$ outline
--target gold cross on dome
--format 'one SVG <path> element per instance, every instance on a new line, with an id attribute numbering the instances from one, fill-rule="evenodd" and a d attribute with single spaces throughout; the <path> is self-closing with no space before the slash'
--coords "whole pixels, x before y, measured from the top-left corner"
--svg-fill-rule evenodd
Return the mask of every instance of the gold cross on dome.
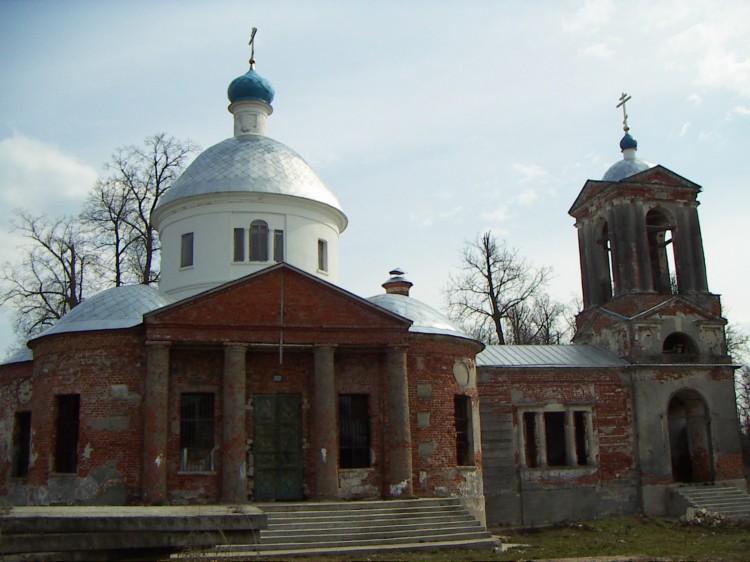
<path id="1" fill-rule="evenodd" d="M 620 98 L 620 100 L 616 107 L 620 108 L 622 105 L 623 111 L 623 128 L 626 133 L 630 130 L 627 123 L 628 116 L 626 112 L 626 105 L 625 107 L 626 102 L 630 100 L 631 96 L 623 92 Z"/>
<path id="2" fill-rule="evenodd" d="M 250 35 L 249 45 L 251 49 L 251 53 L 249 62 L 251 67 L 249 68 L 254 69 L 255 64 L 254 55 L 255 43 L 254 45 L 255 37 L 257 32 L 257 28 L 253 27 L 251 31 L 251 37 Z"/>

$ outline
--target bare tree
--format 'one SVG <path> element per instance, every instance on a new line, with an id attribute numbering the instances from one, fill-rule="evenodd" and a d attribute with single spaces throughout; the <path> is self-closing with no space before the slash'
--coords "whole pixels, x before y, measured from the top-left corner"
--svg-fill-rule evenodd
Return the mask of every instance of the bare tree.
<path id="1" fill-rule="evenodd" d="M 534 269 L 519 255 L 517 250 L 508 247 L 504 241 L 498 241 L 491 232 L 485 232 L 474 241 L 466 244 L 463 250 L 460 273 L 449 277 L 449 281 L 444 291 L 449 316 L 465 325 L 473 337 L 490 344 L 521 343 L 537 336 L 539 330 L 530 324 L 536 301 L 543 302 L 544 289 L 552 270 L 546 267 Z M 542 324 L 549 321 L 543 313 L 539 318 Z M 548 325 L 548 336 L 552 338 L 552 328 Z"/>
<path id="2" fill-rule="evenodd" d="M 114 286 L 118 286 L 132 281 L 132 272 L 128 270 L 126 262 L 128 252 L 135 242 L 134 234 L 128 223 L 128 215 L 132 213 L 132 197 L 129 191 L 112 179 L 100 179 L 96 183 L 88 197 L 82 216 L 82 220 L 90 225 L 95 234 L 94 243 L 98 250 L 103 250 L 101 264 Z"/>
<path id="3" fill-rule="evenodd" d="M 107 166 L 109 176 L 97 183 L 87 203 L 84 216 L 96 229 L 99 247 L 108 249 L 108 267 L 114 285 L 131 282 L 150 284 L 157 282 L 159 277 L 159 243 L 151 218 L 152 213 L 160 200 L 184 169 L 190 156 L 199 149 L 191 140 L 180 141 L 163 133 L 145 139 L 142 147 L 130 146 L 118 149 Z"/>
<path id="4" fill-rule="evenodd" d="M 17 264 L 4 264 L 0 277 L 2 284 L 0 295 L 0 304 L 7 305 L 11 308 L 17 335 L 24 340 L 39 333 L 51 325 L 83 300 L 94 280 L 89 278 L 96 259 L 83 226 L 77 219 L 67 217 L 51 219 L 42 215 L 36 216 L 24 211 L 19 211 L 15 226 L 30 242 L 22 251 L 24 255 Z"/>

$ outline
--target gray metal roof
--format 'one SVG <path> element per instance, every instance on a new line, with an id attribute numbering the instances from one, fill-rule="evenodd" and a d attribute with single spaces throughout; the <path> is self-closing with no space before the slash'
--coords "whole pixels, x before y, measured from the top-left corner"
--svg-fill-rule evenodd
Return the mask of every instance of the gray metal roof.
<path id="1" fill-rule="evenodd" d="M 175 302 L 176 299 L 149 286 L 141 285 L 127 285 L 113 288 L 103 291 L 84 301 L 65 315 L 53 326 L 37 337 L 69 332 L 118 329 L 136 326 L 142 323 L 144 314 Z"/>
<path id="2" fill-rule="evenodd" d="M 653 164 L 639 159 L 623 159 L 612 165 L 605 173 L 601 181 L 607 181 L 616 182 L 646 170 L 654 166 Z"/>
<path id="3" fill-rule="evenodd" d="M 581 368 L 612 367 L 621 367 L 629 364 L 612 352 L 590 345 L 492 345 L 486 347 L 477 357 L 477 366 L 484 367 L 577 367 Z"/>
<path id="4" fill-rule="evenodd" d="M 1 365 L 24 362 L 33 360 L 33 353 L 31 349 L 25 347 L 14 352 L 6 359 L 0 363 Z"/>
<path id="5" fill-rule="evenodd" d="M 404 295 L 383 293 L 367 298 L 370 302 L 412 321 L 409 331 L 415 333 L 447 335 L 469 339 L 473 339 L 458 328 L 442 313 L 420 301 Z"/>
<path id="6" fill-rule="evenodd" d="M 159 202 L 159 207 L 179 199 L 200 195 L 231 192 L 251 192 L 289 195 L 325 203 L 343 213 L 339 202 L 300 155 L 285 145 L 263 135 L 243 134 L 225 140 L 203 151 L 182 174 Z"/>

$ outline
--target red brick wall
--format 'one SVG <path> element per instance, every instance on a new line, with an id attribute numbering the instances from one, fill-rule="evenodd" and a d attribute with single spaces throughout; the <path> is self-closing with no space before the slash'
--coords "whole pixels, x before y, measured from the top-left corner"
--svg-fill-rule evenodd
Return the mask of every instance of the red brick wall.
<path id="1" fill-rule="evenodd" d="M 591 406 L 592 412 L 592 423 L 598 448 L 597 469 L 584 477 L 586 485 L 632 477 L 635 468 L 633 426 L 629 387 L 625 383 L 625 374 L 616 369 L 514 368 L 483 368 L 479 392 L 482 402 L 499 412 L 512 411 L 514 427 L 518 424 L 518 412 L 521 407 L 539 407 L 550 404 Z M 569 486 L 579 477 L 573 468 L 568 478 L 542 480 L 544 487 Z M 520 451 L 516 451 L 516 462 L 520 464 Z M 569 469 L 561 468 L 559 473 L 564 473 Z"/>
<path id="2" fill-rule="evenodd" d="M 113 486 L 126 486 L 128 501 L 136 500 L 140 492 L 142 429 L 141 403 L 143 395 L 143 374 L 145 370 L 145 355 L 142 343 L 143 333 L 141 329 L 61 334 L 34 342 L 32 430 L 32 457 L 34 461 L 30 469 L 28 482 L 32 489 L 32 496 L 44 497 L 54 465 L 56 420 L 56 394 L 80 394 L 78 462 L 77 479 L 88 482 L 77 501 L 93 500 Z M 50 497 L 51 502 L 69 503 L 70 497 Z"/>

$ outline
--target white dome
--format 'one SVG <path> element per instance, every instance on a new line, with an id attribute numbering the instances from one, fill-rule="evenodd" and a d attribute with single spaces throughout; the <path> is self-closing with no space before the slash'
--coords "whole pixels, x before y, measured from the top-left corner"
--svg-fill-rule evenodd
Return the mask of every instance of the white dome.
<path id="1" fill-rule="evenodd" d="M 328 189 L 301 156 L 285 145 L 268 137 L 255 134 L 242 134 L 225 140 L 207 149 L 199 155 L 175 182 L 158 204 L 161 209 L 175 201 L 199 195 L 243 192 L 287 195 L 312 200 L 328 205 L 343 214 L 339 201 Z"/>
<path id="2" fill-rule="evenodd" d="M 416 333 L 453 336 L 468 339 L 473 339 L 454 325 L 445 315 L 428 305 L 411 297 L 399 294 L 387 293 L 368 297 L 368 301 L 414 322 L 408 331 Z"/>

